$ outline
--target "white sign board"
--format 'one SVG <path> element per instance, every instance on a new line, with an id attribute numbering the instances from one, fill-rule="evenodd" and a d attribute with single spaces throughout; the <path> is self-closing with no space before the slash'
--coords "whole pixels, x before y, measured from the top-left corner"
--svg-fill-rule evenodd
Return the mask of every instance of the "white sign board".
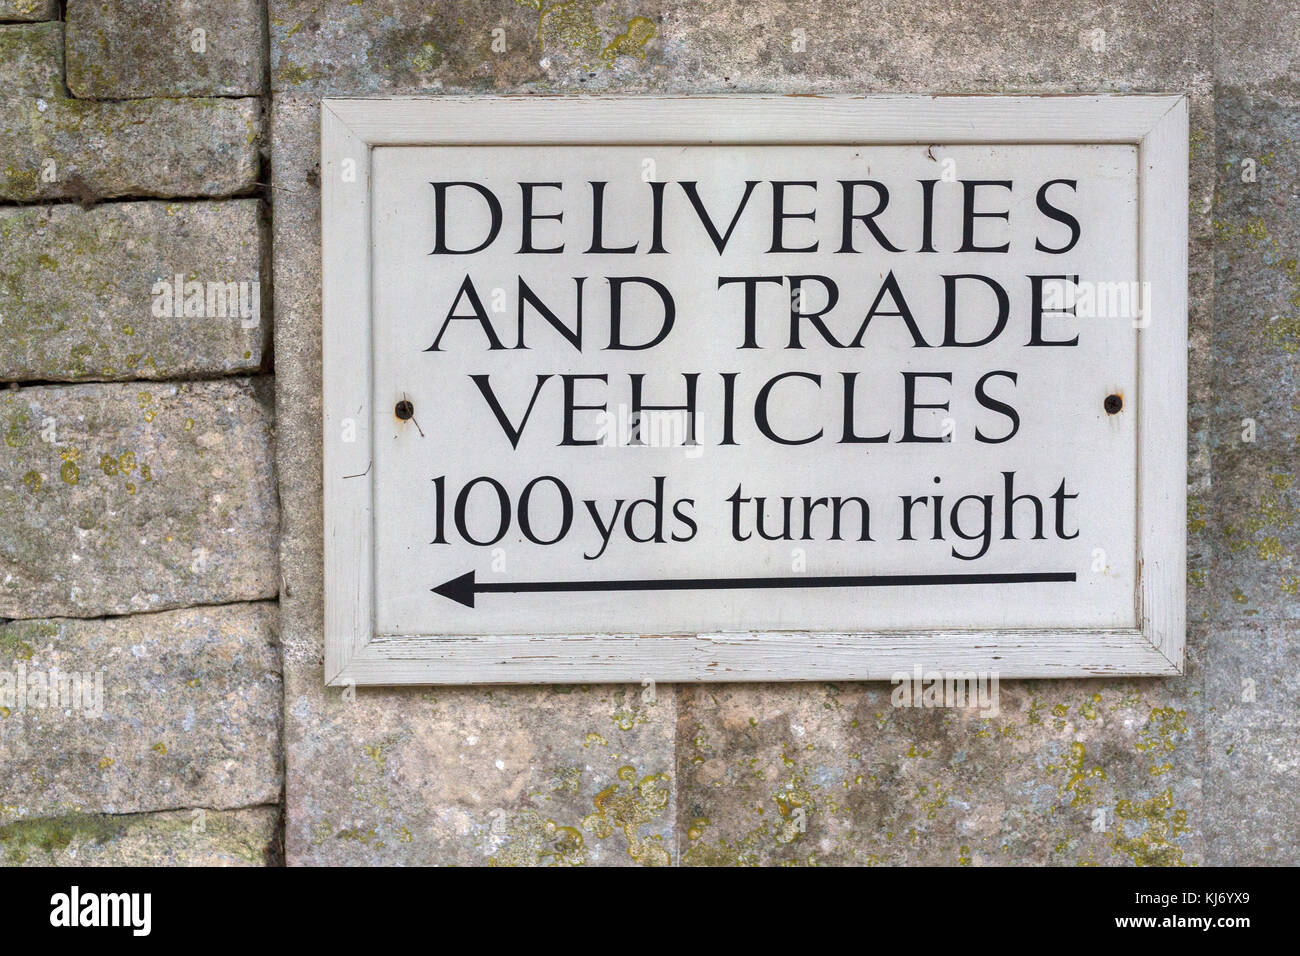
<path id="1" fill-rule="evenodd" d="M 334 683 L 399 683 L 886 678 L 918 668 L 1022 676 L 1179 672 L 1183 644 L 1186 309 L 1186 103 L 1180 97 L 1043 98 L 327 100 L 323 107 L 324 331 L 327 679 Z"/>

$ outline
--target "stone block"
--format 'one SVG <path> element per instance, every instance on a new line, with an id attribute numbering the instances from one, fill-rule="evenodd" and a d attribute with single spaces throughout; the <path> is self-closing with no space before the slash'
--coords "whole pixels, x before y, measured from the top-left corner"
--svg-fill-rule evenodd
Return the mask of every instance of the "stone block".
<path id="1" fill-rule="evenodd" d="M 1293 0 L 1274 2 L 1267 0 L 1214 0 L 1215 68 L 1217 78 L 1222 85 L 1258 90 L 1288 91 L 1293 94 L 1300 93 L 1300 5 Z"/>
<path id="2" fill-rule="evenodd" d="M 264 379 L 231 379 L 214 381 L 149 384 L 34 386 L 0 393 L 0 512 L 6 516 L 6 533 L 0 537 L 0 618 L 106 615 L 269 598 L 279 591 L 276 549 L 278 506 L 271 455 L 272 425 L 270 382 Z"/>
<path id="3" fill-rule="evenodd" d="M 225 812 L 193 810 L 124 816 L 80 815 L 22 821 L 0 826 L 0 861 L 11 866 L 271 866 L 278 860 L 278 806 Z"/>
<path id="4" fill-rule="evenodd" d="M 81 813 L 132 813 L 199 806 L 218 810 L 278 802 L 282 784 L 280 742 L 282 694 L 275 604 L 225 605 L 88 621 L 62 618 L 13 621 L 0 627 L 0 744 L 5 754 L 6 782 L 0 821 Z"/>
<path id="5" fill-rule="evenodd" d="M 454 865 L 477 866 L 665 865 L 677 863 L 675 837 L 674 698 L 668 691 L 647 700 L 642 686 L 414 689 L 324 688 L 322 668 L 303 661 L 286 657 L 286 854 L 289 865 Z"/>
<path id="6" fill-rule="evenodd" d="M 163 96 L 241 96 L 261 94 L 263 88 L 265 43 L 263 5 L 259 0 L 187 0 L 181 4 L 168 0 L 69 0 L 66 12 L 68 86 L 75 97 L 114 99 Z"/>
<path id="7" fill-rule="evenodd" d="M 33 21 L 54 20 L 58 19 L 58 7 L 57 0 L 0 0 L 0 21 Z"/>
<path id="8" fill-rule="evenodd" d="M 108 102 L 20 96 L 0 100 L 0 201 L 31 202 L 71 198 L 87 203 L 106 198 L 130 196 L 181 197 L 228 196 L 252 191 L 258 183 L 261 104 L 257 99 L 155 99 Z"/>
<path id="9" fill-rule="evenodd" d="M 0 342 L 0 381 L 62 381 L 180 378 L 256 371 L 261 369 L 270 334 L 270 315 L 263 315 L 263 243 L 258 200 L 249 199 L 220 202 L 124 202 L 83 209 L 71 204 L 0 209 L 0 315 L 5 333 Z"/>
<path id="10" fill-rule="evenodd" d="M 566 3 L 456 4 L 434 9 L 415 0 L 364 3 L 270 0 L 272 89 L 350 93 L 445 91 L 628 92 L 869 92 L 873 91 L 976 92 L 1135 90 L 1166 92 L 1210 88 L 1213 56 L 1212 7 L 1206 0 L 1177 0 L 1154 10 L 1135 0 L 1099 7 L 1090 0 L 1016 6 L 985 0 L 955 7 L 940 0 L 872 0 L 849 9 L 808 0 L 751 3 L 713 2 L 682 4 L 659 0 L 575 0 Z"/>
<path id="11" fill-rule="evenodd" d="M 986 708 L 894 706 L 904 684 L 737 685 L 684 687 L 680 689 L 678 822 L 684 865 L 1063 865 L 1179 865 L 1201 860 L 1194 681 L 1182 678 L 1168 681 L 1010 681 L 999 684 L 997 714 Z"/>
<path id="12" fill-rule="evenodd" d="M 62 78 L 63 46 L 63 30 L 57 22 L 24 25 L 0 25 L 0 88 L 4 89 L 6 97 L 60 97 L 66 95 Z"/>

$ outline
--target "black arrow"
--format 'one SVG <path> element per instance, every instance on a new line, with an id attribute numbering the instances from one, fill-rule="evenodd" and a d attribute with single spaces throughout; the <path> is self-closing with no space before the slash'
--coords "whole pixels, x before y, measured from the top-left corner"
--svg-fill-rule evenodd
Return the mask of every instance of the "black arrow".
<path id="1" fill-rule="evenodd" d="M 858 576 L 653 579 L 493 583 L 477 583 L 472 570 L 430 590 L 470 608 L 475 606 L 475 594 L 482 593 L 569 592 L 652 590 L 716 590 L 727 589 L 865 587 L 1072 582 L 1077 579 L 1074 572 L 967 573 L 963 574 L 911 574 Z"/>

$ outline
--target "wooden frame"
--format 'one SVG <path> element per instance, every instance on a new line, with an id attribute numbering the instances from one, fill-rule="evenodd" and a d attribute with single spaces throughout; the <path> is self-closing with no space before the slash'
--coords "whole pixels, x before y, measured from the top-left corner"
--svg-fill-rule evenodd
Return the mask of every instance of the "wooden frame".
<path id="1" fill-rule="evenodd" d="M 1188 110 L 1186 96 L 1147 95 L 955 97 L 886 95 L 864 97 L 483 97 L 369 100 L 328 98 L 322 102 L 322 143 L 325 676 L 328 685 L 771 680 L 875 680 L 913 671 L 996 672 L 1001 678 L 1181 674 L 1184 661 L 1185 589 Z M 372 147 L 406 145 L 544 145 L 789 144 L 1134 144 L 1139 150 L 1139 275 L 1158 307 L 1138 336 L 1138 621 L 1133 629 L 827 633 L 611 634 L 375 637 L 373 630 L 371 367 L 370 155 Z M 344 421 L 352 420 L 356 440 L 342 440 Z"/>

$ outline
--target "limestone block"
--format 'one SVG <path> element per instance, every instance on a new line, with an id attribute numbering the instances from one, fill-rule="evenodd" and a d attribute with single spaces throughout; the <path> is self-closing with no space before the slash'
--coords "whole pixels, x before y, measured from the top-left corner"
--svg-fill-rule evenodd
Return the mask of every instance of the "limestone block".
<path id="1" fill-rule="evenodd" d="M 57 97 L 66 95 L 62 81 L 63 31 L 59 23 L 50 22 L 25 25 L 0 25 L 0 89 L 5 89 L 7 97 Z"/>
<path id="2" fill-rule="evenodd" d="M 14 621 L 0 627 L 0 736 L 7 776 L 0 822 L 73 813 L 129 813 L 189 807 L 234 808 L 277 802 L 281 788 L 280 734 L 282 694 L 277 637 L 278 612 L 274 604 L 256 603 L 180 610 L 90 621 L 61 618 Z"/>
<path id="3" fill-rule="evenodd" d="M 263 378 L 153 384 L 36 386 L 0 393 L 0 511 L 7 527 L 0 537 L 0 618 L 118 614 L 275 597 L 279 589 L 276 553 L 278 506 L 272 463 L 269 382 Z"/>
<path id="4" fill-rule="evenodd" d="M 682 687 L 679 706 L 678 806 L 683 865 L 1070 864 L 1132 865 L 1196 863 L 1201 857 L 1200 792 L 1196 782 L 1198 709 L 1192 680 L 1181 678 L 1168 681 L 1008 681 L 999 684 L 997 708 L 912 706 L 919 698 L 895 698 L 905 684 L 738 685 Z"/>
<path id="5" fill-rule="evenodd" d="M 278 808 L 269 806 L 236 811 L 186 810 L 126 816 L 80 815 L 22 821 L 0 826 L 0 860 L 11 866 L 261 866 L 275 863 L 278 850 Z"/>
<path id="6" fill-rule="evenodd" d="M 992 0 L 954 6 L 941 0 L 873 0 L 850 8 L 813 1 L 746 3 L 712 0 L 687 4 L 658 0 L 576 0 L 567 3 L 457 4 L 434 8 L 417 0 L 365 3 L 270 0 L 272 88 L 277 91 L 376 92 L 533 90 L 540 92 L 691 92 L 710 91 L 791 92 L 1109 90 L 1171 91 L 1210 88 L 1212 52 L 1211 5 L 1203 0 L 1178 0 L 1155 9 L 1135 0 L 1099 7 L 1089 0 L 1011 6 Z"/>
<path id="7" fill-rule="evenodd" d="M 0 201 L 33 202 L 55 199 L 76 199 L 86 202 L 121 196 L 193 197 L 234 195 L 256 187 L 259 166 L 260 106 L 258 99 L 157 99 L 102 102 L 60 98 L 20 96 L 0 99 Z"/>
<path id="8" fill-rule="evenodd" d="M 73 95 L 80 98 L 126 98 L 160 96 L 253 96 L 262 93 L 264 68 L 264 19 L 260 0 L 96 0 L 69 0 L 66 12 L 68 85 Z"/>
<path id="9" fill-rule="evenodd" d="M 218 202 L 125 202 L 83 209 L 72 204 L 0 209 L 0 328 L 0 381 L 51 381 L 153 379 L 250 372 L 261 369 L 270 333 L 270 317 L 263 313 L 263 243 L 257 199 Z"/>
<path id="10" fill-rule="evenodd" d="M 54 20 L 58 18 L 58 7 L 57 0 L 0 0 L 0 20 L 9 21 L 31 21 Z"/>
<path id="11" fill-rule="evenodd" d="M 1300 184 L 1300 100 L 1224 89 L 1217 100 L 1220 160 L 1219 193 L 1213 221 L 1216 243 L 1214 354 L 1215 398 L 1212 408 L 1214 515 L 1212 521 L 1221 538 L 1214 583 L 1217 589 L 1216 616 L 1225 621 L 1284 618 L 1300 616 L 1300 501 L 1296 467 L 1300 449 L 1300 381 L 1297 377 L 1297 355 L 1300 348 L 1300 276 L 1295 263 L 1300 240 L 1296 199 Z"/>

